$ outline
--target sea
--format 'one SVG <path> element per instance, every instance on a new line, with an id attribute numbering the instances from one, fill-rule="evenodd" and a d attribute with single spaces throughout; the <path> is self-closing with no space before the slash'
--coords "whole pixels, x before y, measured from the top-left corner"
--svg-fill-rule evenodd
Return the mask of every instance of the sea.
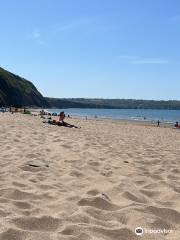
<path id="1" fill-rule="evenodd" d="M 66 115 L 82 117 L 83 118 L 103 118 L 127 120 L 142 121 L 157 122 L 158 120 L 161 122 L 167 123 L 171 123 L 180 122 L 180 110 L 166 110 L 136 109 L 95 109 L 70 108 L 66 109 L 46 109 L 47 111 L 51 113 L 55 113 L 59 114 L 61 111 L 65 111 Z"/>

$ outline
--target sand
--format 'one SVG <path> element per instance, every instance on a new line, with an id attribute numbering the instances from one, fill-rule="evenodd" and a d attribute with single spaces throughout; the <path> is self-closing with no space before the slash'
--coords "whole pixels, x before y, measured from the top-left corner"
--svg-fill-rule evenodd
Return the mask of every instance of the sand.
<path id="1" fill-rule="evenodd" d="M 81 129 L 73 129 L 44 124 L 39 116 L 31 116 L 20 114 L 6 114 L 0 114 L 0 236 L 0 240 L 120 240 L 157 239 L 176 240 L 180 239 L 180 135 L 180 131 L 174 129 L 134 123 L 108 120 L 98 120 L 69 119 L 68 121 L 82 127 Z M 135 227 L 141 227 L 145 230 L 143 236 L 136 236 Z M 168 232 L 154 233 L 146 232 L 157 229 Z"/>

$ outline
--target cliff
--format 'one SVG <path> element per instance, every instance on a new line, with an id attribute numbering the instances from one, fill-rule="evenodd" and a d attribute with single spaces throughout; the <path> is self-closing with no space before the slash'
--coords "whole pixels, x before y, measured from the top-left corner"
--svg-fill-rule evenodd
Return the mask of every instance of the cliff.
<path id="1" fill-rule="evenodd" d="M 38 107 L 49 106 L 46 100 L 31 82 L 6 70 L 2 68 L 0 68 L 0 106 L 11 106 L 21 107 L 25 106 L 32 107 Z"/>

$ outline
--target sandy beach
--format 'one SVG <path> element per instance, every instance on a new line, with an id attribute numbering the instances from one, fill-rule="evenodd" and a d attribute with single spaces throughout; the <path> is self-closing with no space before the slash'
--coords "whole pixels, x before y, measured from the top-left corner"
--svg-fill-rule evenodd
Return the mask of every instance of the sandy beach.
<path id="1" fill-rule="evenodd" d="M 136 240 L 140 239 L 147 240 L 155 239 L 178 240 L 180 235 L 180 131 L 167 127 L 158 127 L 144 124 L 121 121 L 105 120 L 89 120 L 74 118 L 66 120 L 81 127 L 81 129 L 68 128 L 55 126 L 43 123 L 43 119 L 38 116 L 31 116 L 20 114 L 0 114 L 0 230 L 0 240 Z M 142 227 L 145 233 L 141 236 L 137 236 L 134 230 L 138 227 Z"/>

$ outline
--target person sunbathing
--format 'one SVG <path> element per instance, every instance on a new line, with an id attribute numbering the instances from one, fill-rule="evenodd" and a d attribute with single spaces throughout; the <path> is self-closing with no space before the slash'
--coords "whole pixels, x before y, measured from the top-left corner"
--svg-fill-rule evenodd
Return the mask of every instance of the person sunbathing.
<path id="1" fill-rule="evenodd" d="M 176 128 L 180 128 L 180 126 L 178 122 L 176 122 L 174 126 Z"/>
<path id="2" fill-rule="evenodd" d="M 57 125 L 62 126 L 69 127 L 70 128 L 74 128 L 72 127 L 76 128 L 80 128 L 74 125 L 72 125 L 64 121 L 65 117 L 66 117 L 64 111 L 62 111 L 59 115 L 59 121 L 57 121 Z"/>

